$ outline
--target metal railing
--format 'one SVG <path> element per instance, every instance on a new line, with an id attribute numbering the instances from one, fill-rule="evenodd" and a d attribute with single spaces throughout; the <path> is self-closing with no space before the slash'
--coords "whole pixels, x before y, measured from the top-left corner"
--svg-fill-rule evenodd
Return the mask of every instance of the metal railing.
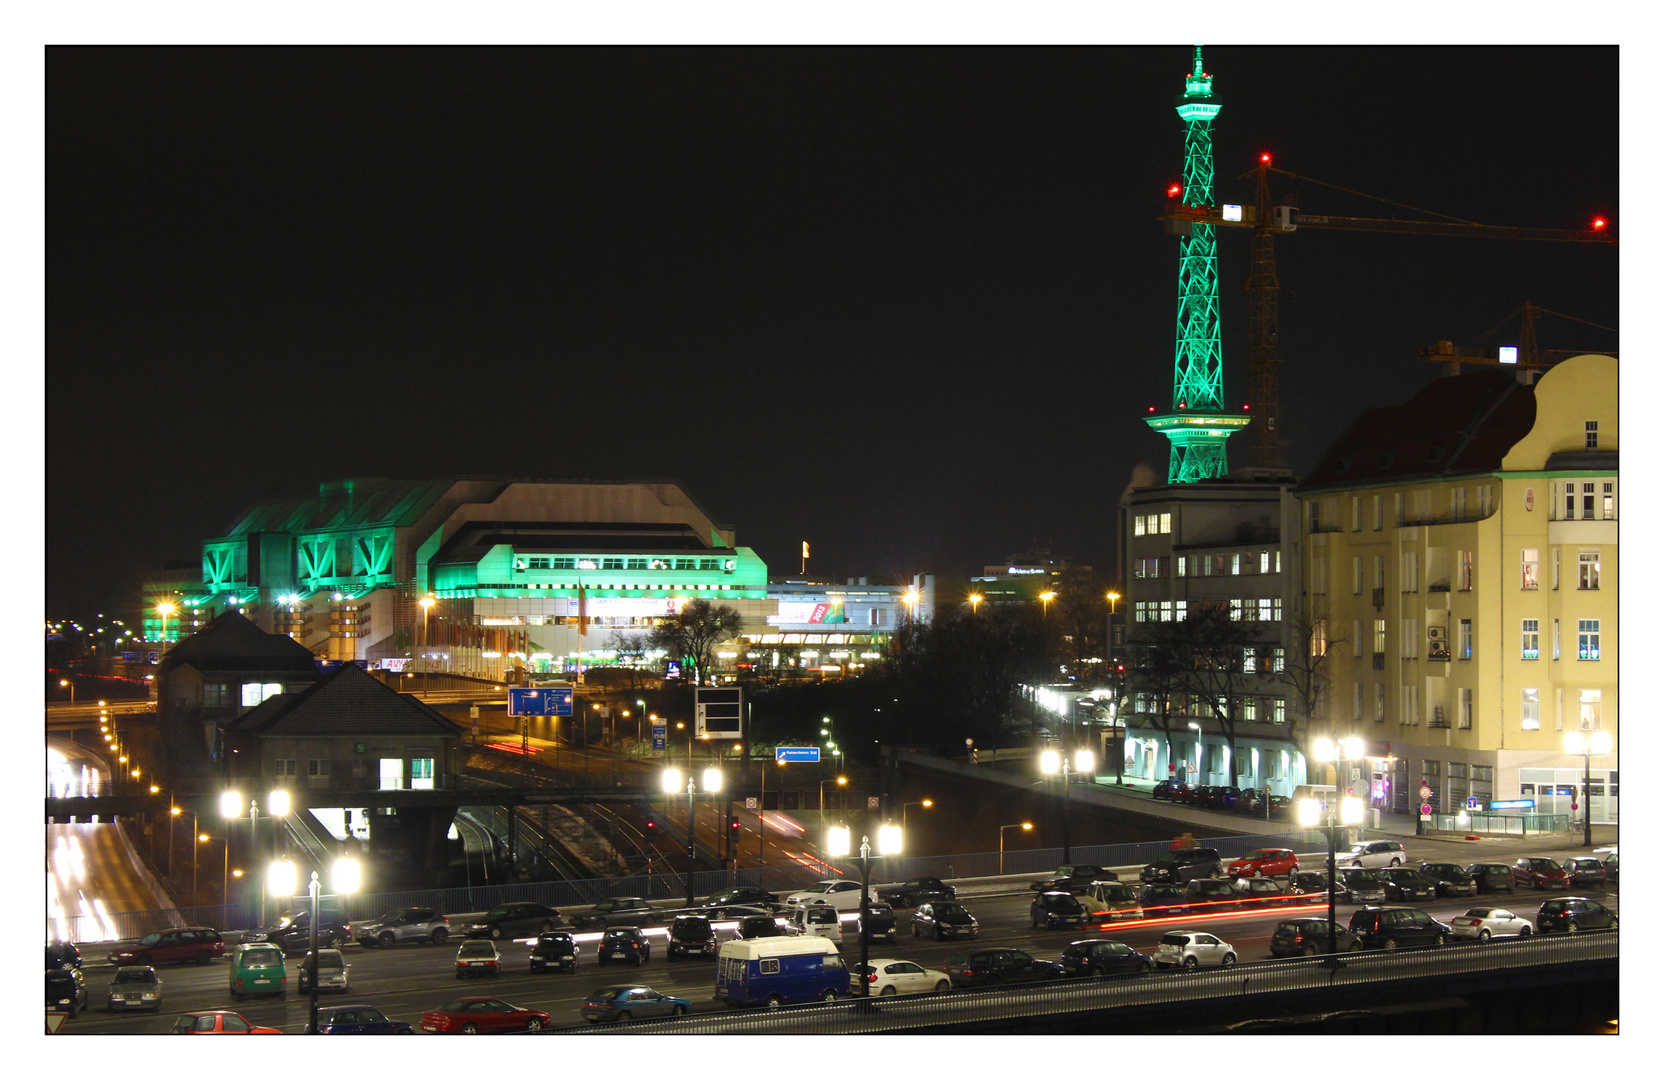
<path id="1" fill-rule="evenodd" d="M 1550 814 L 1491 814 L 1470 812 L 1464 818 L 1454 814 L 1433 814 L 1433 831 L 1444 832 L 1458 832 L 1522 837 L 1532 835 L 1570 832 L 1570 815 Z"/>

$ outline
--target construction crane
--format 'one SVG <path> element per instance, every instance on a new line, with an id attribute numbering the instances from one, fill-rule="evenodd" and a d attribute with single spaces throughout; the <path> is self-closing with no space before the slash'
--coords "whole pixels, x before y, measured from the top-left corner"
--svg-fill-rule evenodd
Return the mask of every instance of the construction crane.
<path id="1" fill-rule="evenodd" d="M 1249 446 L 1251 466 L 1273 468 L 1279 465 L 1277 443 L 1278 393 L 1278 284 L 1275 265 L 1274 237 L 1304 228 L 1329 229 L 1496 239 L 1616 244 L 1616 238 L 1604 219 L 1596 219 L 1589 229 L 1577 230 L 1483 225 L 1412 207 L 1273 168 L 1269 154 L 1262 154 L 1256 169 L 1256 197 L 1254 205 L 1189 206 L 1178 200 L 1183 189 L 1176 185 L 1168 190 L 1170 200 L 1162 217 L 1170 233 L 1186 236 L 1195 224 L 1253 230 L 1249 282 Z M 1271 172 L 1445 219 L 1436 221 L 1306 214 L 1292 204 L 1273 205 L 1268 191 Z M 1448 361 L 1453 358 L 1424 355 L 1424 359 Z"/>
<path id="2" fill-rule="evenodd" d="M 1535 371 L 1541 371 L 1570 356 L 1588 354 L 1617 355 L 1603 350 L 1581 349 L 1539 350 L 1536 339 L 1535 322 L 1539 314 L 1552 315 L 1616 334 L 1617 329 L 1550 310 L 1527 302 L 1478 337 L 1478 341 L 1487 341 L 1516 316 L 1520 316 L 1520 327 L 1515 339 L 1518 343 L 1515 347 L 1459 347 L 1448 341 L 1441 341 L 1420 351 L 1420 360 L 1445 365 L 1445 374 L 1459 374 L 1462 364 L 1487 366 L 1507 365 Z"/>

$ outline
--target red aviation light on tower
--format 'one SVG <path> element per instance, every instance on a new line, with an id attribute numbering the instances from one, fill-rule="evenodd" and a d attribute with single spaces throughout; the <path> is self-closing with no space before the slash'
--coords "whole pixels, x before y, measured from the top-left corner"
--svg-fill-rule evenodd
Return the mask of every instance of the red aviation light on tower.
<path id="1" fill-rule="evenodd" d="M 1260 156 L 1260 162 L 1263 164 L 1269 164 L 1271 160 L 1271 155 L 1267 152 L 1262 152 Z"/>
<path id="2" fill-rule="evenodd" d="M 1182 185 L 1174 184 L 1168 188 L 1167 193 L 1170 198 L 1176 198 L 1182 193 Z"/>
<path id="3" fill-rule="evenodd" d="M 1594 231 L 1600 231 L 1605 229 L 1607 225 L 1606 219 L 1597 216 L 1593 221 L 1591 226 Z"/>

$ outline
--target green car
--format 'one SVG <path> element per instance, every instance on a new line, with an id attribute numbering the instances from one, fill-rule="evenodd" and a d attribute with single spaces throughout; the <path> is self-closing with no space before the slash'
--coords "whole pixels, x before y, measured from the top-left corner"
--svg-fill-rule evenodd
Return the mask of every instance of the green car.
<path id="1" fill-rule="evenodd" d="M 276 945 L 262 942 L 236 946 L 230 953 L 229 989 L 233 998 L 238 999 L 251 994 L 274 994 L 287 997 L 285 961 L 283 951 Z"/>

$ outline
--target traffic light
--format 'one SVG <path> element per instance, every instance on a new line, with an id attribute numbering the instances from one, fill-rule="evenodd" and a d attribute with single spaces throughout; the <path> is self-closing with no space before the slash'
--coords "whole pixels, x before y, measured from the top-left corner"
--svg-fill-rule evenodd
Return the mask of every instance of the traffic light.
<path id="1" fill-rule="evenodd" d="M 729 819 L 729 824 L 730 834 L 737 833 L 739 827 L 739 820 L 737 816 L 731 815 Z"/>
<path id="2" fill-rule="evenodd" d="M 653 816 L 649 816 L 646 821 L 646 828 L 649 834 L 654 834 L 656 831 L 656 822 Z"/>

